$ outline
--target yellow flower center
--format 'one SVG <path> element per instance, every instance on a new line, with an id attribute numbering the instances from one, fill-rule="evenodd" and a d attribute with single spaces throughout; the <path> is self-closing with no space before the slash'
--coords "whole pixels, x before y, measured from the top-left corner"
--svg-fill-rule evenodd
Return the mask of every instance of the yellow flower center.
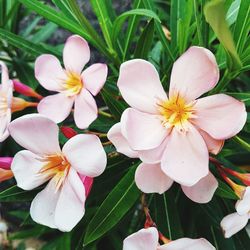
<path id="1" fill-rule="evenodd" d="M 45 161 L 45 164 L 38 173 L 45 175 L 48 179 L 52 178 L 55 180 L 56 184 L 56 190 L 59 190 L 68 174 L 71 166 L 69 162 L 67 160 L 63 155 L 50 155 L 52 156 L 48 156 Z"/>
<path id="2" fill-rule="evenodd" d="M 163 125 L 166 127 L 176 127 L 180 129 L 181 130 L 185 129 L 185 124 L 192 116 L 194 111 L 193 107 L 195 102 L 187 103 L 185 99 L 178 95 L 175 95 L 168 100 L 166 101 L 162 101 L 158 104 L 159 110 L 158 108 L 159 111 L 162 116 Z"/>
<path id="3" fill-rule="evenodd" d="M 67 77 L 67 78 L 63 85 L 67 96 L 73 96 L 79 94 L 83 87 L 83 83 L 80 75 L 74 72 L 70 71 L 66 71 Z"/>

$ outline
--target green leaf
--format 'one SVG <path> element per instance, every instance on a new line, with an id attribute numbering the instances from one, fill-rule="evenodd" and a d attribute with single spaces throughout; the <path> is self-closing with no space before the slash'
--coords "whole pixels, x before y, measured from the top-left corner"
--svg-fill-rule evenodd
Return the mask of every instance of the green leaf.
<path id="1" fill-rule="evenodd" d="M 159 18 L 153 11 L 146 9 L 135 9 L 123 13 L 119 16 L 116 19 L 114 23 L 112 38 L 113 41 L 117 41 L 116 40 L 118 36 L 121 31 L 122 26 L 126 20 L 129 16 L 142 16 L 155 19 L 157 22 L 161 23 L 161 22 Z"/>
<path id="2" fill-rule="evenodd" d="M 234 141 L 241 145 L 242 147 L 243 148 L 250 152 L 250 144 L 238 136 L 234 136 L 236 137 L 233 137 Z"/>
<path id="3" fill-rule="evenodd" d="M 169 41 L 167 39 L 160 22 L 156 22 L 155 24 L 156 28 L 156 31 L 161 42 L 164 48 L 169 56 L 170 59 L 173 63 L 175 59 L 175 58 L 169 45 Z M 152 1 L 148 0 L 143 0 L 143 2 L 144 6 L 150 10 L 154 10 L 153 9 Z"/>
<path id="4" fill-rule="evenodd" d="M 106 42 L 109 47 L 110 48 L 112 49 L 113 48 L 112 39 L 111 41 L 112 24 L 111 20 L 110 20 L 106 4 L 104 0 L 90 0 L 90 2 L 95 13 L 98 19 L 99 23 L 100 26 Z"/>
<path id="5" fill-rule="evenodd" d="M 38 56 L 42 54 L 47 54 L 45 53 L 53 54 L 58 57 L 62 57 L 61 56 L 57 51 L 58 50 L 52 50 L 48 48 L 43 45 L 39 45 L 29 41 L 21 37 L 1 28 L 0 29 L 0 39 L 5 41 L 19 49 L 20 49 L 34 56 Z"/>
<path id="6" fill-rule="evenodd" d="M 87 228 L 84 240 L 84 244 L 88 244 L 94 241 L 99 238 L 107 232 L 117 224 L 127 212 L 135 203 L 139 196 L 140 192 L 136 186 L 134 181 L 134 177 L 135 171 L 137 167 L 137 164 L 133 165 L 127 173 L 111 192 L 103 202 L 90 222 Z"/>
<path id="7" fill-rule="evenodd" d="M 241 0 L 240 8 L 238 14 L 234 31 L 234 38 L 236 42 L 236 48 L 239 54 L 242 55 L 240 54 L 244 51 L 245 45 L 246 44 L 249 48 L 249 44 L 247 45 L 247 38 L 249 37 L 250 17 L 250 4 L 249 0 Z"/>
<path id="8" fill-rule="evenodd" d="M 106 104 L 109 108 L 110 111 L 117 121 L 119 121 L 121 116 L 123 112 L 127 107 L 127 104 L 121 100 L 117 100 L 106 88 L 103 88 L 101 92 L 101 94 Z"/>
<path id="9" fill-rule="evenodd" d="M 47 23 L 46 25 L 42 27 L 39 31 L 32 36 L 31 41 L 35 43 L 38 43 L 43 42 L 50 38 L 51 36 L 56 30 L 58 26 L 56 24 L 52 23 Z"/>
<path id="10" fill-rule="evenodd" d="M 237 196 L 231 188 L 226 184 L 222 181 L 218 179 L 217 182 L 218 180 L 219 185 L 215 193 L 216 195 L 221 197 L 223 198 L 237 200 L 238 198 Z"/>
<path id="11" fill-rule="evenodd" d="M 238 71 L 242 68 L 242 64 L 238 54 L 237 53 L 234 42 L 232 34 L 230 30 L 226 21 L 226 15 L 224 5 L 224 1 L 222 0 L 212 0 L 206 4 L 204 8 L 204 12 L 206 19 L 206 20 L 210 25 L 218 38 L 220 42 L 223 46 L 227 53 L 227 61 L 228 67 L 230 72 Z"/>
<path id="12" fill-rule="evenodd" d="M 155 195 L 155 209 L 156 223 L 159 229 L 165 236 L 171 240 L 183 237 L 183 231 L 180 222 L 179 214 L 175 201 L 174 195 L 172 191 L 173 190 L 170 190 L 161 195 Z"/>
<path id="13" fill-rule="evenodd" d="M 148 55 L 148 51 L 149 52 L 152 45 L 154 32 L 154 19 L 152 19 L 146 26 L 143 31 L 137 43 L 136 49 L 134 55 L 135 58 L 140 58 L 147 59 Z"/>
<path id="14" fill-rule="evenodd" d="M 31 191 L 26 191 L 19 188 L 15 185 L 1 192 L 0 193 L 0 202 L 13 202 L 24 201 L 28 201 L 32 200 L 39 189 Z"/>

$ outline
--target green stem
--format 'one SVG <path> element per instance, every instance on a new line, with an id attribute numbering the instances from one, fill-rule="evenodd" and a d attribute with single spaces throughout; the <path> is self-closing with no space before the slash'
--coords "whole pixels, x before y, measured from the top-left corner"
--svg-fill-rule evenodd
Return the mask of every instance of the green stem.
<path id="1" fill-rule="evenodd" d="M 239 137 L 238 136 L 234 136 L 236 137 L 233 137 L 234 141 L 241 145 L 243 148 L 250 152 L 250 144 L 245 141 Z"/>

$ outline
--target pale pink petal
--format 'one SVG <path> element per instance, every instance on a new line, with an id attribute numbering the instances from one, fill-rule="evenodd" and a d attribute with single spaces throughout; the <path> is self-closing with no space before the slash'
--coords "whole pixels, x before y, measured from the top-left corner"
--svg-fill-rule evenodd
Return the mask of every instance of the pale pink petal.
<path id="1" fill-rule="evenodd" d="M 83 72 L 81 76 L 82 76 L 82 80 L 84 84 L 84 87 L 94 95 L 94 96 L 97 95 L 105 83 L 107 78 L 108 70 L 108 68 L 106 64 L 97 63 L 92 65 L 85 70 Z"/>
<path id="2" fill-rule="evenodd" d="M 164 245 L 158 247 L 157 250 L 216 250 L 216 248 L 209 242 L 206 239 L 202 238 L 196 239 L 184 238 L 180 238 Z"/>
<path id="3" fill-rule="evenodd" d="M 77 126 L 78 127 L 82 129 L 84 129 L 86 128 L 97 118 L 98 110 L 95 100 L 91 94 L 85 89 L 83 89 L 80 94 L 76 97 L 75 101 L 74 114 L 74 119 Z"/>
<path id="4" fill-rule="evenodd" d="M 63 59 L 65 67 L 68 71 L 74 72 L 80 74 L 84 67 L 87 62 L 89 61 L 90 57 L 90 50 L 87 41 L 81 37 L 77 35 L 73 35 L 68 38 L 65 44 L 65 46 L 63 52 Z"/>
<path id="5" fill-rule="evenodd" d="M 194 185 L 192 186 L 181 186 L 183 191 L 187 197 L 195 202 L 200 203 L 205 203 L 209 202 L 212 198 L 218 186 L 218 184 L 217 180 L 213 175 L 210 171 L 208 175 L 204 177 Z"/>
<path id="6" fill-rule="evenodd" d="M 91 177 L 95 177 L 101 174 L 104 170 L 106 166 L 107 160 L 106 154 L 101 143 L 100 139 L 95 135 L 81 134 L 82 135 L 77 135 L 73 137 L 68 141 L 67 141 L 62 150 L 67 159 L 75 170 L 81 174 Z"/>
<path id="7" fill-rule="evenodd" d="M 172 179 L 180 184 L 187 186 L 192 186 L 208 174 L 208 152 L 207 147 L 202 137 L 196 129 L 189 123 L 189 129 L 185 132 L 180 132 L 174 128 L 171 133 L 161 162 L 161 167 L 164 172 Z"/>
<path id="8" fill-rule="evenodd" d="M 72 109 L 74 101 L 74 97 L 68 97 L 63 93 L 59 93 L 57 94 L 48 96 L 42 99 L 39 104 L 37 108 L 39 113 L 47 117 L 57 123 L 59 123 L 65 120 L 69 115 Z"/>
<path id="9" fill-rule="evenodd" d="M 148 114 L 131 108 L 127 108 L 123 113 L 121 119 L 121 129 L 122 133 L 128 141 L 129 144 L 133 150 L 146 150 L 155 148 L 159 146 L 163 141 L 169 133 L 169 129 L 167 129 L 163 126 L 161 121 L 157 115 Z"/>
<path id="10" fill-rule="evenodd" d="M 193 123 L 201 129 L 206 132 L 215 139 L 222 140 L 227 139 L 237 134 L 243 127 L 246 121 L 247 114 L 244 103 L 234 98 L 224 94 L 218 94 L 198 99 L 194 107 L 196 110 L 196 114 L 197 118 L 193 119 Z"/>
<path id="11" fill-rule="evenodd" d="M 142 229 L 135 233 L 127 237 L 123 242 L 123 250 L 156 250 L 158 243 L 158 232 L 156 228 L 152 227 L 146 229 Z"/>
<path id="12" fill-rule="evenodd" d="M 85 212 L 85 190 L 84 186 L 75 170 L 71 169 L 62 187 L 58 200 L 55 211 L 55 224 L 58 229 L 65 232 L 71 231 L 81 219 Z"/>
<path id="13" fill-rule="evenodd" d="M 250 213 L 250 186 L 246 187 L 246 188 L 242 198 L 239 200 L 237 202 L 235 206 L 236 210 L 237 211 L 239 215 L 243 215 L 248 213 L 249 211 Z"/>
<path id="14" fill-rule="evenodd" d="M 202 130 L 199 130 L 199 132 L 202 136 L 207 146 L 209 152 L 215 155 L 217 155 L 221 150 L 224 144 L 224 140 L 217 140 L 210 136 L 209 134 Z"/>
<path id="15" fill-rule="evenodd" d="M 1 86 L 3 91 L 7 91 L 6 90 L 8 87 L 10 80 L 9 81 L 9 76 L 8 69 L 5 63 L 1 61 L 0 60 L 0 64 L 1 68 L 0 66 L 1 72 L 0 70 L 1 74 Z"/>
<path id="16" fill-rule="evenodd" d="M 56 227 L 54 218 L 55 216 L 55 211 L 60 194 L 61 189 L 56 191 L 56 183 L 53 178 L 50 181 L 44 189 L 36 195 L 31 204 L 30 211 L 31 218 L 36 222 L 43 225 L 47 226 L 51 228 L 58 228 Z"/>
<path id="17" fill-rule="evenodd" d="M 121 122 L 117 123 L 111 127 L 107 134 L 107 137 L 112 143 L 115 147 L 117 151 L 118 152 L 123 154 L 131 158 L 138 158 L 138 152 L 133 150 L 132 149 L 129 145 L 127 139 L 122 135 L 121 130 Z"/>
<path id="18" fill-rule="evenodd" d="M 219 79 L 219 70 L 217 65 L 216 60 L 212 52 L 207 49 L 201 47 L 193 46 L 188 49 L 174 64 L 172 70 L 170 84 L 169 97 L 179 94 L 188 101 L 194 100 L 200 96 L 213 88 L 217 83 Z"/>
<path id="19" fill-rule="evenodd" d="M 169 137 L 166 137 L 162 143 L 157 147 L 153 149 L 147 150 L 145 150 L 137 151 L 141 160 L 142 161 L 146 163 L 153 164 L 161 162 L 162 157 L 166 147 L 168 140 Z"/>
<path id="20" fill-rule="evenodd" d="M 5 115 L 0 116 L 0 142 L 3 142 L 9 135 L 8 126 L 11 120 L 11 111 L 12 110 L 8 109 Z"/>
<path id="21" fill-rule="evenodd" d="M 147 193 L 157 193 L 161 194 L 168 190 L 171 186 L 173 184 L 173 180 L 168 177 L 161 169 L 160 164 L 151 164 L 141 163 L 138 167 L 135 173 L 135 182 L 137 186 L 142 192 Z"/>
<path id="22" fill-rule="evenodd" d="M 166 100 L 167 98 L 166 94 L 161 84 L 158 73 L 155 68 L 152 64 L 144 60 L 139 59 L 135 59 L 126 62 L 121 65 L 120 70 L 118 82 L 117 84 L 122 95 L 126 102 L 132 107 L 136 109 L 150 113 L 158 113 L 157 103 L 161 100 Z"/>
<path id="23" fill-rule="evenodd" d="M 59 133 L 59 129 L 57 125 L 51 120 L 39 114 L 29 114 L 21 117 L 11 122 L 8 128 L 11 135 L 15 141 L 23 147 L 27 149 L 36 154 L 43 155 L 49 155 L 59 153 L 61 152 L 58 139 Z"/>
<path id="24" fill-rule="evenodd" d="M 44 88 L 51 91 L 55 91 L 59 92 L 63 90 L 63 84 L 67 78 L 66 74 L 61 66 L 60 62 L 55 56 L 47 54 L 45 54 L 38 57 L 35 62 L 35 77 Z"/>
<path id="25" fill-rule="evenodd" d="M 13 173 L 17 183 L 17 186 L 25 190 L 31 190 L 39 186 L 47 181 L 49 179 L 43 174 L 38 173 L 41 169 L 46 163 L 38 156 L 27 150 L 22 150 L 17 153 L 14 158 L 11 167 L 11 169 Z"/>
<path id="26" fill-rule="evenodd" d="M 241 230 L 247 225 L 248 221 L 248 214 L 240 215 L 237 213 L 233 213 L 224 217 L 221 222 L 220 225 L 223 231 L 225 238 L 229 238 L 233 235 L 237 233 Z"/>

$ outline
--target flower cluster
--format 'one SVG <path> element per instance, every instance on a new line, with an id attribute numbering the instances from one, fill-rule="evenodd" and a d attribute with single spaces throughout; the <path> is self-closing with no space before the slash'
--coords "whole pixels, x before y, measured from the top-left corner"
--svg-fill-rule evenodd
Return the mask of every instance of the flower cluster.
<path id="1" fill-rule="evenodd" d="M 70 139 L 61 147 L 59 141 L 60 129 L 57 124 L 62 122 L 73 112 L 75 124 L 80 129 L 86 129 L 98 117 L 98 108 L 94 97 L 99 93 L 107 79 L 108 70 L 105 64 L 97 63 L 83 69 L 90 59 L 90 50 L 87 42 L 79 36 L 73 34 L 66 42 L 63 52 L 64 69 L 56 56 L 46 54 L 37 58 L 35 64 L 35 77 L 46 90 L 58 93 L 43 97 L 27 86 L 14 79 L 10 81 L 6 65 L 1 62 L 2 74 L 2 83 L 0 89 L 0 142 L 4 141 L 9 135 L 24 149 L 11 158 L 0 158 L 0 181 L 15 177 L 17 186 L 27 191 L 42 186 L 31 203 L 30 214 L 35 222 L 64 231 L 71 231 L 85 214 L 85 203 L 93 183 L 93 179 L 104 172 L 107 162 L 107 157 L 101 141 L 96 134 L 78 134 L 72 128 L 61 127 L 61 131 Z M 247 114 L 244 103 L 224 94 L 204 95 L 215 87 L 219 79 L 219 69 L 214 55 L 207 49 L 195 46 L 188 49 L 173 65 L 168 93 L 164 90 L 157 71 L 151 62 L 139 59 L 130 60 L 121 64 L 117 85 L 123 98 L 131 106 L 122 113 L 120 122 L 111 127 L 107 136 L 119 152 L 131 158 L 138 158 L 142 161 L 135 172 L 135 183 L 143 193 L 165 193 L 175 181 L 179 183 L 186 196 L 195 202 L 206 203 L 211 200 L 218 186 L 218 181 L 209 169 L 209 154 L 218 154 L 223 147 L 224 141 L 236 135 L 244 126 Z M 153 224 L 125 238 L 123 250 L 204 249 L 215 249 L 207 240 L 184 238 L 172 241 L 164 238 Z M 225 217 L 221 223 L 225 236 L 229 237 L 247 224 L 250 212 L 248 187 L 246 188 L 236 205 L 237 213 Z M 38 114 L 28 114 L 11 121 L 11 113 L 25 108 L 37 106 Z M 22 95 L 38 99 L 39 103 L 33 103 L 13 96 L 14 90 Z M 163 245 L 158 244 L 159 239 L 163 241 Z"/>

